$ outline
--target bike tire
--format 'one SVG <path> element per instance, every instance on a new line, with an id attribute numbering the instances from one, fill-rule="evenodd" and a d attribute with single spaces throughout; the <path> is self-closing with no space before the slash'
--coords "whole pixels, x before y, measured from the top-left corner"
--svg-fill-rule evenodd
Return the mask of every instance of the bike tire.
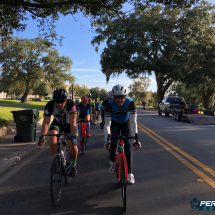
<path id="1" fill-rule="evenodd" d="M 60 157 L 57 155 L 56 155 L 53 161 L 51 171 L 51 187 L 50 185 L 51 191 L 51 197 L 53 205 L 56 206 L 59 204 L 61 195 L 61 191 L 62 173 L 62 167 Z"/>
<path id="2" fill-rule="evenodd" d="M 71 174 L 71 169 L 70 156 L 68 150 L 66 153 L 66 159 L 67 165 L 65 167 L 65 174 L 64 172 L 65 180 L 66 184 L 69 184 L 71 181 L 71 177 L 72 179 Z"/>
<path id="3" fill-rule="evenodd" d="M 121 164 L 120 173 L 120 180 L 121 184 L 122 198 L 123 211 L 125 212 L 126 211 L 127 195 L 126 197 L 127 191 L 126 193 L 127 189 L 127 182 L 126 175 L 125 162 L 124 157 L 121 157 L 121 159 L 120 166 Z"/>

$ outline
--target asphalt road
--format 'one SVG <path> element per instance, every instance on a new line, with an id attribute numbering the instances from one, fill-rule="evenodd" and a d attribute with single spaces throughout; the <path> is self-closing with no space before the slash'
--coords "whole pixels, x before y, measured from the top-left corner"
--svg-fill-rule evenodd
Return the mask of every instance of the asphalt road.
<path id="1" fill-rule="evenodd" d="M 139 135 L 142 146 L 140 150 L 133 149 L 133 171 L 136 180 L 135 184 L 127 187 L 127 195 L 128 201 L 126 214 L 172 215 L 199 214 L 200 212 L 193 210 L 190 205 L 190 201 L 194 198 L 201 200 L 215 200 L 215 173 L 213 172 L 215 169 L 215 150 L 214 137 L 215 127 L 194 125 L 184 120 L 180 122 L 174 121 L 172 117 L 158 116 L 157 112 L 151 111 L 145 111 L 138 109 Z M 89 141 L 87 153 L 78 156 L 78 175 L 72 179 L 72 183 L 67 186 L 63 180 L 61 203 L 56 207 L 52 206 L 50 194 L 50 166 L 52 160 L 48 148 L 43 149 L 36 152 L 34 154 L 17 165 L 5 174 L 0 176 L 0 215 L 8 214 L 39 215 L 47 214 L 52 215 L 77 214 L 109 214 L 113 215 L 122 213 L 121 192 L 117 182 L 116 176 L 109 173 L 108 166 L 109 157 L 107 151 L 103 149 L 103 134 L 98 124 L 92 131 L 92 136 Z M 213 214 L 213 211 L 202 211 L 201 214 Z M 197 179 L 203 179 L 203 182 L 196 182 Z"/>

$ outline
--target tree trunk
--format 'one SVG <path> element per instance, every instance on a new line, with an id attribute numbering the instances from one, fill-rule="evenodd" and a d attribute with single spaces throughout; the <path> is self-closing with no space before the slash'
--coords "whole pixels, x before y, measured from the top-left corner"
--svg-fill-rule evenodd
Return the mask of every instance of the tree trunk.
<path id="1" fill-rule="evenodd" d="M 21 102 L 26 102 L 27 98 L 28 94 L 29 96 L 30 86 L 30 81 L 27 81 L 26 90 L 23 96 L 22 97 Z"/>
<path id="2" fill-rule="evenodd" d="M 163 75 L 162 75 L 158 73 L 159 74 L 154 74 L 156 75 L 157 89 L 157 101 L 159 102 L 163 100 L 164 99 L 164 95 L 166 91 L 169 87 L 172 84 L 173 80 L 169 79 L 166 85 L 164 85 Z"/>

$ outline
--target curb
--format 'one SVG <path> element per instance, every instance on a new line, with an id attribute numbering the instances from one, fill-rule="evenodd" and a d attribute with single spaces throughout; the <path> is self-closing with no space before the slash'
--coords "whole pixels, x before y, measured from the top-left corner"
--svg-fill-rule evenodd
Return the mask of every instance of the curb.
<path id="1" fill-rule="evenodd" d="M 36 144 L 31 146 L 26 149 L 25 149 L 9 159 L 9 160 L 6 161 L 1 164 L 0 165 L 0 174 L 7 170 L 8 169 L 14 166 L 22 160 L 24 159 L 37 150 L 40 149 L 44 148 L 47 145 L 48 141 L 46 140 L 45 139 L 43 147 L 39 148 L 38 147 Z"/>

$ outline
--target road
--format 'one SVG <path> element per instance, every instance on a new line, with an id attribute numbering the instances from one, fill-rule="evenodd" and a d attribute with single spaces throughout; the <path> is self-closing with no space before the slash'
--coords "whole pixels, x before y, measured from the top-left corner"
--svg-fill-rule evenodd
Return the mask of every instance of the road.
<path id="1" fill-rule="evenodd" d="M 128 202 L 126 214 L 166 215 L 199 214 L 199 212 L 191 209 L 190 202 L 194 198 L 201 200 L 215 200 L 215 172 L 215 150 L 214 137 L 215 127 L 211 126 L 205 126 L 193 125 L 188 122 L 183 120 L 179 122 L 174 121 L 172 117 L 158 116 L 157 112 L 139 109 L 138 114 L 139 136 L 143 147 L 139 150 L 133 149 L 133 171 L 136 181 L 134 185 L 128 186 L 127 193 Z M 92 136 L 89 141 L 88 149 L 85 155 L 79 155 L 78 160 L 78 175 L 72 179 L 72 183 L 67 185 L 63 182 L 61 202 L 57 207 L 53 207 L 51 203 L 49 181 L 50 183 L 50 171 L 51 159 L 48 147 L 38 151 L 17 165 L 5 174 L 0 176 L 0 214 L 3 215 L 7 214 L 40 215 L 46 214 L 50 215 L 79 214 L 109 214 L 113 215 L 122 214 L 121 203 L 121 191 L 117 183 L 116 176 L 109 173 L 108 168 L 108 161 L 109 159 L 107 151 L 103 149 L 103 135 L 98 123 L 92 131 Z M 201 214 L 210 214 L 214 212 L 202 211 Z M 197 179 L 203 179 L 203 182 L 197 182 Z"/>

